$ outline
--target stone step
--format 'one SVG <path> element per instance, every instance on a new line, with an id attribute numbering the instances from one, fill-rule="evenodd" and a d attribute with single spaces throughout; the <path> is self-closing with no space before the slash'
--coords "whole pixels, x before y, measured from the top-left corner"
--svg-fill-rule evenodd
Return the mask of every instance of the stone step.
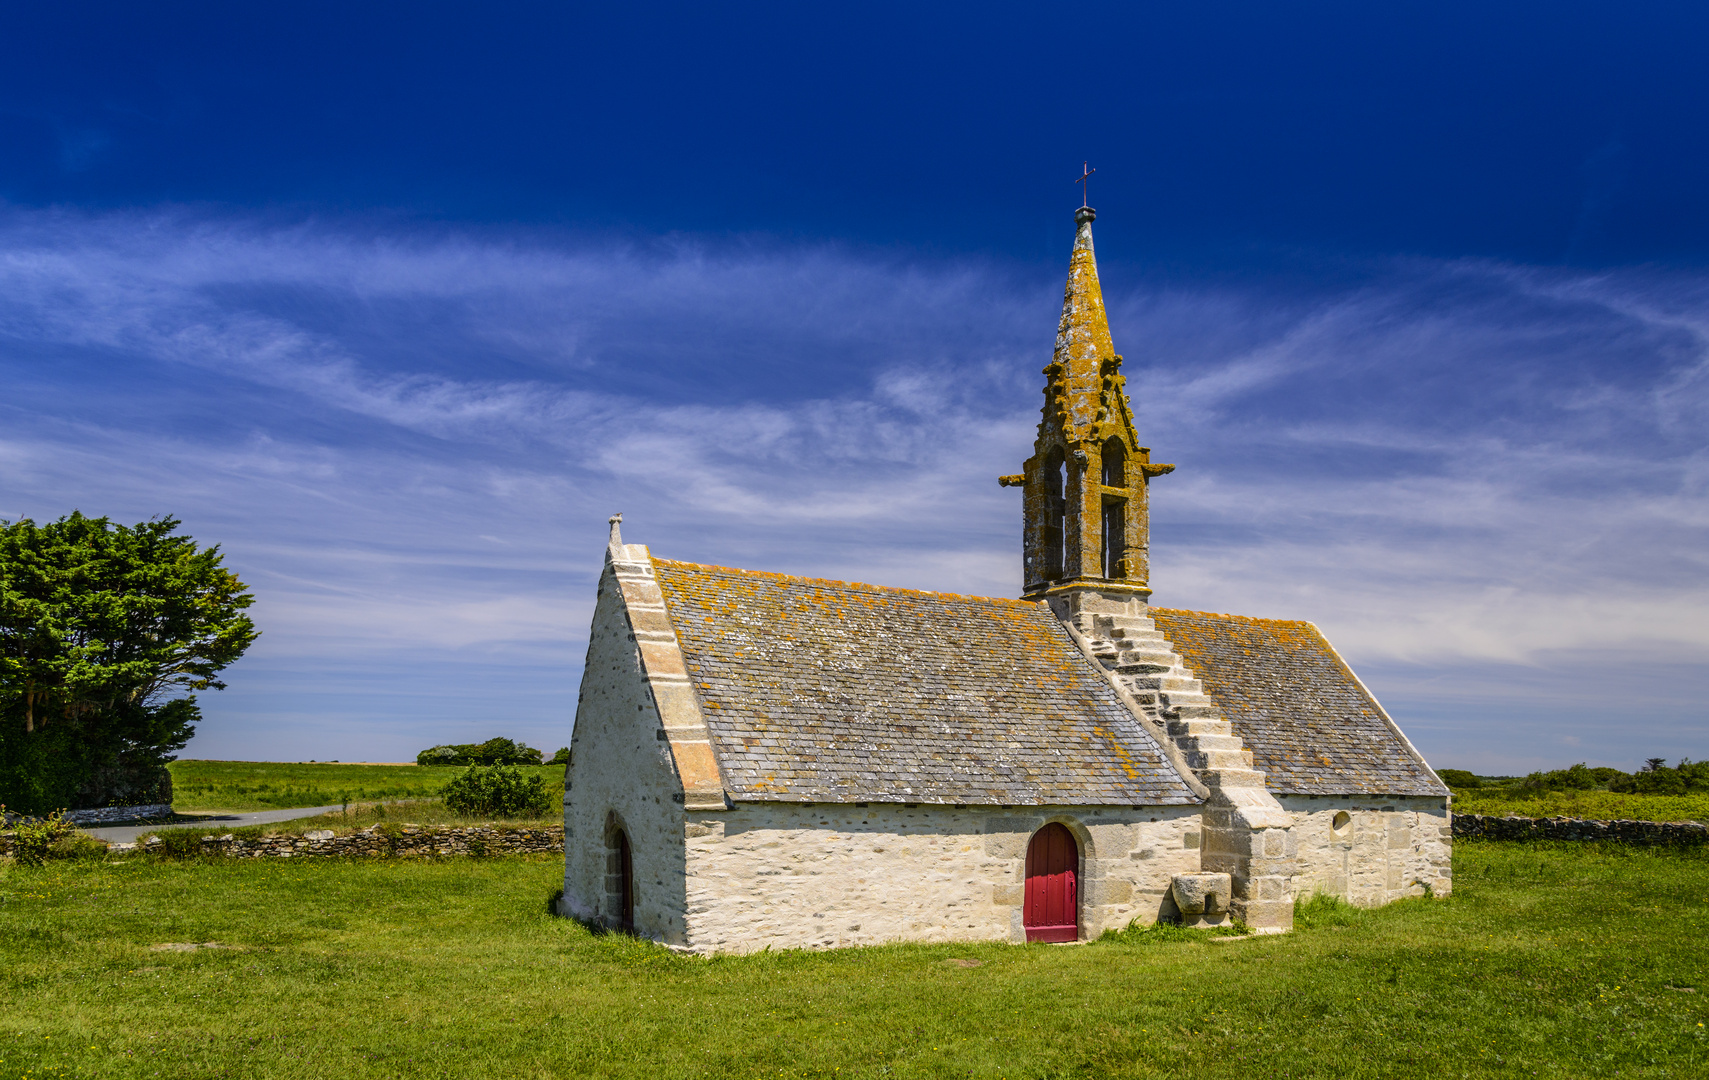
<path id="1" fill-rule="evenodd" d="M 1175 740 L 1183 750 L 1208 751 L 1245 751 L 1244 742 L 1240 737 L 1232 735 L 1199 734 L 1193 735 L 1177 736 Z"/>
<path id="2" fill-rule="evenodd" d="M 1190 720 L 1195 719 L 1221 719 L 1220 710 L 1212 703 L 1179 705 L 1171 698 L 1163 710 L 1166 717 L 1170 719 Z"/>
<path id="3" fill-rule="evenodd" d="M 1220 773 L 1244 772 L 1252 770 L 1253 762 L 1252 754 L 1248 751 L 1219 749 L 1209 751 L 1187 750 L 1185 755 L 1190 767 L 1197 771 L 1213 771 Z"/>
<path id="4" fill-rule="evenodd" d="M 1116 643 L 1117 651 L 1126 656 L 1143 657 L 1152 662 L 1163 664 L 1167 668 L 1174 669 L 1178 664 L 1178 658 L 1174 652 L 1165 648 L 1156 647 L 1153 643 L 1141 643 L 1123 640 Z"/>
<path id="5" fill-rule="evenodd" d="M 1155 623 L 1150 618 L 1131 616 L 1103 616 L 1095 619 L 1099 629 L 1113 638 L 1141 636 L 1164 640 L 1164 635 L 1155 629 Z"/>
<path id="6" fill-rule="evenodd" d="M 1266 773 L 1252 768 L 1218 768 L 1198 770 L 1201 780 L 1212 787 L 1229 788 L 1257 788 L 1261 789 L 1266 787 Z"/>
<path id="7" fill-rule="evenodd" d="M 1167 731 L 1171 737 L 1227 736 L 1232 735 L 1232 725 L 1227 721 L 1220 718 L 1214 719 L 1194 719 L 1172 720 L 1167 724 Z"/>

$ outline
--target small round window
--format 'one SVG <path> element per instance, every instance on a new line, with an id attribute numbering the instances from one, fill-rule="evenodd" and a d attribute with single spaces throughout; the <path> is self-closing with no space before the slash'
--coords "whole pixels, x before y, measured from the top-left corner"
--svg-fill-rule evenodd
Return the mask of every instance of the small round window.
<path id="1" fill-rule="evenodd" d="M 1344 836 L 1350 831 L 1351 818 L 1348 812 L 1340 811 L 1335 814 L 1331 823 L 1332 833 L 1337 836 Z"/>

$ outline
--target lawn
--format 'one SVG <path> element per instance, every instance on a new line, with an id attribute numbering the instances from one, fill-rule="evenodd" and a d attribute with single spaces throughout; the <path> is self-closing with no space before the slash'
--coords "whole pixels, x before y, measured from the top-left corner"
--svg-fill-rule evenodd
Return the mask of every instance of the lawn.
<path id="1" fill-rule="evenodd" d="M 1455 789 L 1452 807 L 1455 813 L 1547 817 L 1562 816 L 1596 820 L 1709 821 L 1709 792 L 1676 796 L 1627 794 L 1598 790 L 1540 792 L 1533 796 L 1522 796 L 1497 788 Z"/>
<path id="2" fill-rule="evenodd" d="M 171 763 L 174 791 L 173 807 L 176 811 L 213 810 L 245 811 L 320 806 L 362 801 L 432 798 L 460 768 L 440 766 L 249 762 L 182 760 Z M 564 770 L 562 765 L 520 767 L 526 772 L 538 772 L 549 787 L 562 788 Z"/>
<path id="3" fill-rule="evenodd" d="M 1143 1077 L 1692 1076 L 1709 1074 L 1709 858 L 1701 852 L 1461 842 L 1456 851 L 1456 894 L 1448 901 L 1412 900 L 1372 912 L 1309 905 L 1292 936 L 1214 943 L 1177 932 L 1137 934 L 1084 946 L 936 945 L 714 958 L 684 957 L 544 914 L 562 864 L 552 858 L 436 861 L 103 861 L 0 868 L 0 1077 L 421 1077 Z M 175 951 L 157 946 L 210 942 L 222 947 Z"/>

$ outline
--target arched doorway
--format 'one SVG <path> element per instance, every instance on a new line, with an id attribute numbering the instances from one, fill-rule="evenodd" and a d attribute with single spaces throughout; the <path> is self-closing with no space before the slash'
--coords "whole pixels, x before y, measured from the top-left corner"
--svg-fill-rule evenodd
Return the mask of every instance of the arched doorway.
<path id="1" fill-rule="evenodd" d="M 1054 822 L 1046 825 L 1033 836 L 1027 852 L 1023 920 L 1028 941 L 1065 942 L 1078 940 L 1078 910 L 1077 877 L 1079 853 L 1075 839 L 1065 826 Z"/>

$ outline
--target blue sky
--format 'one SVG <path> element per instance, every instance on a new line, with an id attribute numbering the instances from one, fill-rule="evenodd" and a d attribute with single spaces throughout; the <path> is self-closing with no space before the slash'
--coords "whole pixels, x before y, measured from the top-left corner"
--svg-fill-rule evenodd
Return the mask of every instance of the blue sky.
<path id="1" fill-rule="evenodd" d="M 1179 470 L 1154 488 L 1153 584 L 1160 604 L 1318 622 L 1435 764 L 1498 771 L 1708 755 L 1709 336 L 1709 12 L 1687 5 L 1318 5 L 836 6 L 296 5 L 6 5 L 0 23 L 0 516 L 177 514 L 197 539 L 219 543 L 255 593 L 263 638 L 205 704 L 196 757 L 403 760 L 431 743 L 506 734 L 549 749 L 566 743 L 607 514 L 624 510 L 627 537 L 669 557 L 964 592 L 1011 594 L 1018 585 L 1019 498 L 993 482 L 1028 455 L 1068 257 L 1080 160 L 1091 159 L 1100 269 L 1144 435 Z"/>

